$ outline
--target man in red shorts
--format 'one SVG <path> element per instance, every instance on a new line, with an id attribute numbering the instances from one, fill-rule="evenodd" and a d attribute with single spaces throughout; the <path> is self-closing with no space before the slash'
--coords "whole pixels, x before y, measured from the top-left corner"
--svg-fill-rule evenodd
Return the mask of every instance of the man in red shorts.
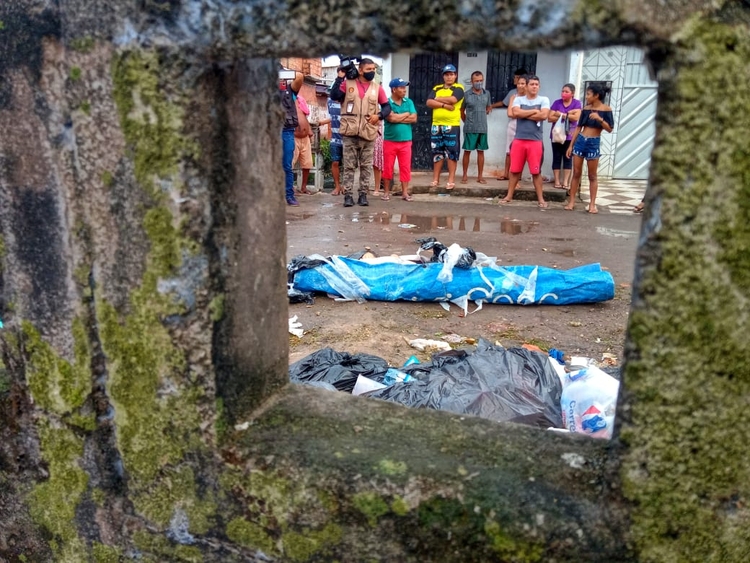
<path id="1" fill-rule="evenodd" d="M 515 98 L 511 109 L 512 117 L 517 118 L 517 126 L 515 138 L 511 147 L 510 158 L 510 176 L 507 196 L 500 200 L 501 205 L 511 203 L 515 189 L 519 181 L 525 164 L 528 163 L 538 201 L 538 206 L 545 209 L 548 205 L 543 196 L 543 181 L 541 173 L 541 164 L 543 152 L 543 123 L 547 120 L 550 108 L 550 102 L 547 97 L 538 95 L 540 84 L 538 76 L 529 76 L 527 82 L 526 95 Z"/>

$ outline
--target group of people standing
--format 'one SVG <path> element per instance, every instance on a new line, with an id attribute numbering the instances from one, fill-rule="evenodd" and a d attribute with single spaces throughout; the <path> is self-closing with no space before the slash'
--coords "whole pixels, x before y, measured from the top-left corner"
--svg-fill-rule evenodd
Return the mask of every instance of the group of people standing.
<path id="1" fill-rule="evenodd" d="M 454 189 L 460 149 L 464 150 L 462 183 L 467 183 L 471 152 L 477 151 L 477 182 L 484 183 L 484 152 L 489 149 L 487 117 L 494 108 L 506 106 L 509 118 L 504 179 L 508 179 L 508 191 L 501 204 L 511 203 L 523 169 L 528 164 L 540 208 L 548 207 L 543 195 L 541 168 L 544 156 L 543 141 L 543 122 L 549 122 L 552 145 L 552 165 L 555 188 L 568 190 L 570 198 L 564 209 L 572 211 L 580 187 L 584 159 L 587 163 L 590 188 L 589 213 L 596 213 L 597 174 L 601 131 L 611 132 L 614 125 L 612 109 L 604 103 L 608 90 L 603 86 L 594 83 L 586 89 L 585 106 L 575 98 L 575 85 L 564 84 L 560 97 L 551 104 L 548 98 L 539 94 L 540 79 L 520 68 L 514 75 L 514 87 L 504 99 L 493 104 L 480 70 L 471 74 L 471 88 L 467 91 L 457 80 L 457 68 L 450 63 L 442 69 L 443 82 L 431 89 L 426 104 L 432 110 L 431 145 L 433 165 L 432 187 L 438 187 L 445 162 L 448 172 L 446 190 Z M 397 77 L 390 81 L 391 97 L 375 80 L 375 62 L 365 58 L 360 61 L 358 77 L 349 79 L 341 68 L 331 89 L 328 109 L 331 118 L 320 123 L 331 123 L 331 152 L 335 185 L 333 195 L 344 194 L 344 207 L 354 206 L 353 191 L 355 172 L 359 168 L 358 205 L 368 206 L 367 196 L 372 182 L 374 156 L 382 149 L 382 164 L 377 161 L 375 170 L 382 171 L 384 189 L 383 200 L 389 200 L 395 162 L 398 161 L 402 198 L 411 202 L 409 191 L 411 176 L 412 126 L 417 120 L 416 107 L 406 95 L 407 81 Z M 287 113 L 283 136 L 285 151 L 284 166 L 287 177 L 287 204 L 295 205 L 291 164 L 287 167 L 288 128 L 292 126 L 289 105 L 282 101 Z M 302 84 L 296 78 L 286 86 L 294 97 Z M 343 180 L 339 183 L 339 170 L 343 161 Z M 375 193 L 379 195 L 380 181 L 376 177 Z M 464 126 L 463 146 L 460 145 L 462 122 Z"/>

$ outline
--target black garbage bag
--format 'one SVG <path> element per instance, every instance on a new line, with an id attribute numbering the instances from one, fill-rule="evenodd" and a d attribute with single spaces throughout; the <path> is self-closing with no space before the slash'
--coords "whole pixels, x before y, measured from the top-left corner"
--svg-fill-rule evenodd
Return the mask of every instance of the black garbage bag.
<path id="1" fill-rule="evenodd" d="M 323 382 L 331 384 L 338 390 L 351 393 L 359 375 L 381 381 L 389 366 L 387 361 L 379 357 L 366 354 L 357 354 L 341 353 L 329 348 L 324 348 L 300 360 L 289 367 L 290 381 L 295 382 Z"/>
<path id="2" fill-rule="evenodd" d="M 384 389 L 367 393 L 365 396 L 399 403 L 413 408 L 429 408 L 478 416 L 492 420 L 522 423 L 540 427 L 562 427 L 562 417 L 560 404 L 562 385 L 545 354 L 518 348 L 507 349 L 494 346 L 484 340 L 479 340 L 476 352 L 454 351 L 434 354 L 431 363 L 414 365 L 401 369 L 414 377 L 414 381 L 399 383 Z"/>
<path id="3" fill-rule="evenodd" d="M 311 269 L 326 263 L 324 260 L 311 258 L 303 255 L 297 255 L 287 264 L 288 282 L 293 282 L 294 274 L 299 271 L 305 269 Z"/>
<path id="4" fill-rule="evenodd" d="M 433 250 L 433 255 L 430 262 L 435 262 L 444 263 L 446 260 L 448 248 L 442 243 L 433 237 L 424 237 L 416 240 L 422 250 Z M 455 265 L 455 267 L 466 269 L 471 268 L 476 259 L 476 252 L 470 247 L 461 247 L 462 252 L 458 260 Z"/>

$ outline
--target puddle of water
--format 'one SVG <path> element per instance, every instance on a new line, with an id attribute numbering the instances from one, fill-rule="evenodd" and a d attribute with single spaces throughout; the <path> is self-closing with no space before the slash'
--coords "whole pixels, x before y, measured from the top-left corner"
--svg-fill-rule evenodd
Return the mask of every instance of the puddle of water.
<path id="1" fill-rule="evenodd" d="M 344 221 L 358 223 L 373 223 L 383 225 L 392 225 L 411 230 L 415 232 L 452 231 L 464 231 L 518 235 L 534 231 L 539 225 L 539 221 L 522 221 L 514 219 L 491 219 L 468 216 L 439 215 L 427 216 L 408 214 L 391 213 L 387 211 L 377 212 L 353 211 L 354 212 L 331 215 L 318 215 L 317 218 L 322 221 Z M 315 215 L 304 213 L 298 216 L 289 217 L 288 221 L 301 221 Z M 552 239 L 560 241 L 571 241 L 574 239 Z"/>
<path id="2" fill-rule="evenodd" d="M 637 236 L 638 233 L 634 231 L 627 231 L 607 228 L 598 226 L 596 227 L 597 233 L 607 236 L 617 237 L 622 238 L 627 238 Z"/>

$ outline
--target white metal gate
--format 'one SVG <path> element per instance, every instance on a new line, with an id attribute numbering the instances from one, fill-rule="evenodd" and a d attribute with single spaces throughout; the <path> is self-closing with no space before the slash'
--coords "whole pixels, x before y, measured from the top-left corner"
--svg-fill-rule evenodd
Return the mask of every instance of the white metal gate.
<path id="1" fill-rule="evenodd" d="M 626 56 L 626 66 L 618 125 L 613 178 L 618 179 L 647 179 L 655 134 L 655 120 L 657 101 L 657 83 L 650 78 L 646 65 L 642 63 L 643 53 L 640 49 L 628 48 Z"/>

